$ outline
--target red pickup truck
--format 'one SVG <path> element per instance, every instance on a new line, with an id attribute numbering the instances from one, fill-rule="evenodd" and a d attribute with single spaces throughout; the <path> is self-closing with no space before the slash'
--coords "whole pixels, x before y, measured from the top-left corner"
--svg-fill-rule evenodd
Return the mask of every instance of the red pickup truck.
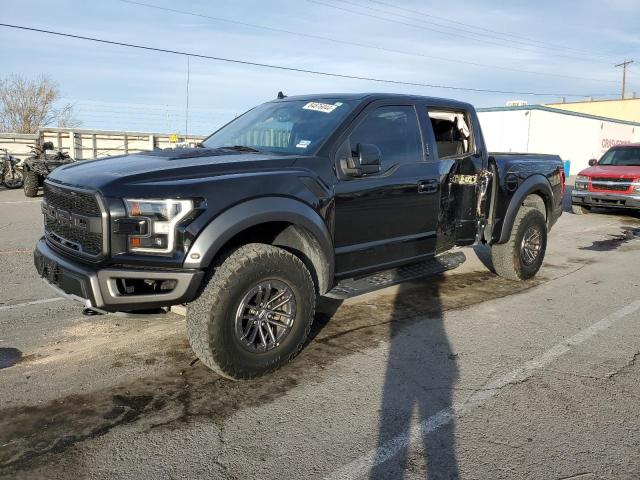
<path id="1" fill-rule="evenodd" d="M 594 159 L 589 161 L 590 167 L 582 171 L 577 175 L 572 193 L 572 212 L 578 214 L 585 214 L 593 207 L 640 209 L 640 144 L 627 144 L 613 147 L 607 151 L 599 161 Z"/>

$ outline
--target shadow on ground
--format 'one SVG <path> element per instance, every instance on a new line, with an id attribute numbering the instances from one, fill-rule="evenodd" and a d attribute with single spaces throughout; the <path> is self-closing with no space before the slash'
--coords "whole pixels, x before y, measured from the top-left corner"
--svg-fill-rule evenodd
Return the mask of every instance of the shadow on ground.
<path id="1" fill-rule="evenodd" d="M 15 348 L 0 348 L 0 369 L 8 368 L 20 362 L 22 358 L 22 352 Z"/>
<path id="2" fill-rule="evenodd" d="M 451 351 L 442 322 L 443 312 L 514 294 L 540 283 L 543 279 L 525 283 L 510 282 L 487 272 L 472 272 L 467 274 L 449 275 L 403 285 L 393 294 L 379 294 L 356 303 L 330 303 L 322 305 L 316 317 L 312 340 L 292 363 L 266 377 L 250 381 L 229 382 L 215 375 L 194 358 L 185 336 L 176 336 L 171 343 L 160 345 L 151 356 L 119 357 L 113 368 L 138 364 L 142 373 L 145 365 L 166 365 L 161 374 L 144 375 L 115 387 L 65 396 L 43 405 L 0 408 L 0 475 L 14 477 L 17 470 L 27 470 L 56 461 L 56 456 L 85 440 L 101 436 L 119 426 L 144 420 L 144 428 L 173 428 L 197 418 L 207 418 L 221 427 L 227 418 L 240 410 L 274 401 L 299 384 L 321 381 L 332 374 L 331 365 L 337 359 L 389 341 L 390 349 L 380 416 L 379 443 L 383 445 L 412 421 L 421 421 L 451 404 L 451 389 L 457 377 L 455 353 Z M 426 461 L 430 470 L 453 476 L 457 470 L 452 426 L 424 438 Z M 404 451 L 373 471 L 372 478 L 390 478 L 405 465 L 410 469 L 414 462 Z M 416 331 L 426 332 L 419 338 L 411 335 Z M 420 321 L 420 330 L 410 327 Z"/>
<path id="3" fill-rule="evenodd" d="M 456 356 L 451 347 L 444 326 L 442 305 L 440 301 L 440 291 L 444 276 L 431 277 L 429 297 L 430 301 L 428 317 L 421 323 L 421 328 L 411 331 L 401 322 L 392 321 L 389 325 L 389 347 L 379 424 L 378 449 L 386 454 L 377 459 L 379 463 L 371 469 L 370 480 L 399 479 L 426 470 L 425 478 L 458 479 L 458 472 L 453 421 L 437 429 L 432 428 L 433 419 L 440 412 L 448 412 L 452 406 L 452 393 L 458 374 Z M 392 315 L 401 317 L 408 311 L 421 306 L 415 305 L 415 294 L 410 287 L 402 285 L 396 299 Z M 398 447 L 398 441 L 417 424 L 421 427 L 422 445 L 416 445 L 411 450 L 405 442 Z M 391 459 L 384 458 L 393 452 Z M 414 314 L 419 315 L 421 310 L 416 310 Z"/>

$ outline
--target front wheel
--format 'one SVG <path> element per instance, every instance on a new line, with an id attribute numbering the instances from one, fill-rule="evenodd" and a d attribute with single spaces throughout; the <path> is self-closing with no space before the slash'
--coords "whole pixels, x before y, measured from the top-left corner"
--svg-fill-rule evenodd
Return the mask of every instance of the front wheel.
<path id="1" fill-rule="evenodd" d="M 23 176 L 21 171 L 19 170 L 7 167 L 5 170 L 3 178 L 3 182 L 2 182 L 7 189 L 15 189 L 23 187 Z"/>
<path id="2" fill-rule="evenodd" d="M 313 280 L 308 270 L 299 258 L 285 250 L 267 244 L 247 244 L 236 249 L 214 269 L 200 295 L 187 308 L 187 327 L 190 344 L 199 359 L 207 366 L 224 377 L 235 379 L 246 379 L 265 374 L 285 364 L 299 352 L 307 339 L 314 315 L 316 295 Z"/>
<path id="3" fill-rule="evenodd" d="M 505 243 L 492 245 L 491 249 L 493 266 L 497 274 L 507 279 L 519 281 L 531 278 L 538 272 L 542 264 L 546 250 L 547 242 L 547 228 L 544 215 L 537 208 L 521 207 L 516 216 L 509 240 Z"/>
<path id="4" fill-rule="evenodd" d="M 39 175 L 32 171 L 25 171 L 24 176 L 24 190 L 25 196 L 30 197 L 36 197 L 38 192 L 39 186 Z"/>

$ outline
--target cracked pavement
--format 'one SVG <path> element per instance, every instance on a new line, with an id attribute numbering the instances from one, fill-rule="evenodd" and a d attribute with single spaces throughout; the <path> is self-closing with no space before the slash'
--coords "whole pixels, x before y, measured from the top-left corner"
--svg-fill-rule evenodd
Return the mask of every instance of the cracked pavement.
<path id="1" fill-rule="evenodd" d="M 489 273 L 482 264 L 486 252 L 465 250 L 469 262 L 446 275 L 390 288 L 344 302 L 323 301 L 316 316 L 312 340 L 290 365 L 267 377 L 248 382 L 230 382 L 217 377 L 195 360 L 186 340 L 183 318 L 177 315 L 82 317 L 80 307 L 68 301 L 28 304 L 54 296 L 34 273 L 29 252 L 41 230 L 38 202 L 1 204 L 19 199 L 19 192 L 0 191 L 0 225 L 11 223 L 14 227 L 0 231 L 0 386 L 0 477 L 26 479 L 254 478 L 563 479 L 640 479 L 640 314 L 637 309 L 594 331 L 592 326 L 640 300 L 640 216 L 604 211 L 581 217 L 565 213 L 551 233 L 546 264 L 534 282 L 510 283 Z"/>

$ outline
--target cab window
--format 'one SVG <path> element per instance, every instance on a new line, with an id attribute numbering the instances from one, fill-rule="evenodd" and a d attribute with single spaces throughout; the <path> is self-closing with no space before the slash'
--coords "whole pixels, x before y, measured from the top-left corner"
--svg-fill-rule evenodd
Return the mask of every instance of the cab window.
<path id="1" fill-rule="evenodd" d="M 381 152 L 381 170 L 383 171 L 397 164 L 419 162 L 423 160 L 423 151 L 422 140 L 416 112 L 413 106 L 383 106 L 377 108 L 368 114 L 364 120 L 354 129 L 347 142 L 353 156 L 357 156 L 358 144 L 372 144 L 378 147 Z"/>
<path id="2" fill-rule="evenodd" d="M 467 112 L 459 110 L 445 110 L 429 109 L 428 113 L 434 133 L 438 155 L 439 158 L 443 158 L 470 155 L 473 151 L 473 146 L 471 124 Z"/>

